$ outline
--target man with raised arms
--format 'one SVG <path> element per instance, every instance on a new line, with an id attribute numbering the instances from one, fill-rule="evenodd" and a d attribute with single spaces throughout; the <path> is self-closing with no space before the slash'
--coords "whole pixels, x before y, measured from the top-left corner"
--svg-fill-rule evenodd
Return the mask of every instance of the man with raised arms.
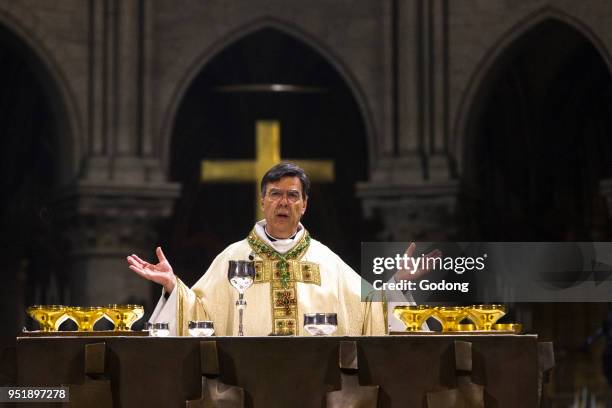
<path id="1" fill-rule="evenodd" d="M 244 312 L 244 334 L 253 336 L 270 335 L 303 335 L 303 314 L 308 313 L 337 313 L 338 323 L 336 335 L 381 335 L 387 332 L 385 302 L 361 301 L 362 278 L 326 246 L 312 238 L 300 221 L 307 208 L 310 182 L 302 168 L 290 163 L 282 163 L 270 168 L 261 181 L 263 220 L 256 223 L 245 239 L 229 246 L 216 257 L 202 278 L 190 289 L 175 275 L 161 248 L 156 249 L 158 264 L 151 264 L 134 255 L 127 257 L 130 269 L 147 279 L 163 285 L 163 294 L 151 317 L 151 322 L 169 321 L 171 334 L 186 336 L 188 320 L 213 320 L 217 335 L 238 335 L 238 314 L 235 307 L 238 292 L 228 283 L 227 274 L 229 261 L 254 259 L 256 271 L 255 284 L 244 293 L 248 306 Z"/>

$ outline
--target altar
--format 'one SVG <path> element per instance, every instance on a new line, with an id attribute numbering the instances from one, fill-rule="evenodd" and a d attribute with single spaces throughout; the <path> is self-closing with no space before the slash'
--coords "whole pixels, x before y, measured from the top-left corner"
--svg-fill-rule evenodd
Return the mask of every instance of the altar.
<path id="1" fill-rule="evenodd" d="M 96 406 L 133 407 L 204 407 L 204 378 L 222 385 L 219 390 L 229 389 L 240 390 L 245 407 L 330 407 L 330 392 L 343 390 L 351 394 L 351 386 L 375 391 L 374 407 L 432 407 L 467 383 L 473 389 L 482 390 L 485 407 L 537 407 L 541 369 L 538 365 L 538 336 L 504 334 L 466 335 L 414 334 L 378 337 L 254 337 L 164 338 L 115 336 L 109 337 L 18 337 L 16 349 L 17 372 L 16 385 L 21 386 L 70 386 L 72 407 L 78 406 L 79 387 L 98 384 Z M 94 394 L 86 390 L 85 398 Z"/>

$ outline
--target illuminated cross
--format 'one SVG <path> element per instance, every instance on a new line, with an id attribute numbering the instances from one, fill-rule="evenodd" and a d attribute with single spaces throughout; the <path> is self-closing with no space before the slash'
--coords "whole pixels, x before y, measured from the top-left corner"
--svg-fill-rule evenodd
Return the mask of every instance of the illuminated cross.
<path id="1" fill-rule="evenodd" d="M 201 179 L 203 183 L 216 182 L 232 182 L 236 183 L 247 182 L 254 182 L 256 187 L 255 211 L 257 220 L 263 218 L 260 204 L 261 198 L 259 183 L 267 171 L 273 166 L 281 162 L 280 151 L 280 122 L 273 120 L 258 120 L 256 124 L 256 156 L 254 161 L 248 160 L 203 160 L 201 164 Z M 287 160 L 295 163 L 303 169 L 312 181 L 329 182 L 334 181 L 334 174 L 333 161 L 327 160 Z"/>

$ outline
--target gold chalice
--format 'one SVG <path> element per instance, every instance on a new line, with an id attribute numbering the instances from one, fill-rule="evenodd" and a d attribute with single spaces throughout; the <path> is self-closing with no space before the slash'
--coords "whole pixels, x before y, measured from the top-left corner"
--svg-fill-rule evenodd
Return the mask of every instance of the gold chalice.
<path id="1" fill-rule="evenodd" d="M 460 306 L 442 306 L 436 308 L 433 317 L 437 319 L 442 325 L 442 331 L 446 332 L 451 331 L 458 331 L 458 325 L 467 315 L 465 308 Z"/>
<path id="2" fill-rule="evenodd" d="M 403 305 L 395 307 L 393 312 L 395 317 L 402 321 L 406 327 L 406 331 L 420 331 L 424 322 L 434 313 L 434 309 L 430 307 L 422 305 Z"/>
<path id="3" fill-rule="evenodd" d="M 493 330 L 493 325 L 502 317 L 506 314 L 506 307 L 503 305 L 475 305 L 467 308 L 469 318 L 475 323 L 477 330 L 483 330 L 488 331 Z"/>
<path id="4" fill-rule="evenodd" d="M 29 315 L 39 323 L 40 330 L 45 332 L 58 331 L 59 326 L 69 317 L 66 315 L 67 309 L 64 305 L 36 305 L 28 307 L 27 312 Z"/>
<path id="5" fill-rule="evenodd" d="M 93 327 L 97 321 L 99 321 L 105 314 L 105 309 L 102 307 L 69 307 L 68 310 L 68 315 L 77 325 L 79 331 L 93 331 Z"/>
<path id="6" fill-rule="evenodd" d="M 105 309 L 105 315 L 112 321 L 115 326 L 114 331 L 129 331 L 133 323 L 141 318 L 144 314 L 144 310 L 143 306 L 139 305 L 126 304 L 122 305 L 116 304 L 109 304 Z"/>

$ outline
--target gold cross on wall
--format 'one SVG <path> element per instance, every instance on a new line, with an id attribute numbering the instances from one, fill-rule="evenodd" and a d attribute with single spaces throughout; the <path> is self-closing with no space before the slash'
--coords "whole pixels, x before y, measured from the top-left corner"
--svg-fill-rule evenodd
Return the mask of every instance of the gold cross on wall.
<path id="1" fill-rule="evenodd" d="M 258 120 L 256 124 L 256 156 L 254 161 L 248 160 L 203 160 L 201 164 L 201 179 L 203 183 L 218 182 L 254 182 L 256 187 L 255 207 L 256 221 L 264 217 L 260 205 L 261 195 L 259 184 L 266 171 L 281 161 L 280 152 L 280 122 L 273 120 Z M 334 174 L 333 161 L 327 160 L 287 160 L 295 163 L 303 169 L 312 181 L 325 182 L 330 182 L 334 180 Z"/>

